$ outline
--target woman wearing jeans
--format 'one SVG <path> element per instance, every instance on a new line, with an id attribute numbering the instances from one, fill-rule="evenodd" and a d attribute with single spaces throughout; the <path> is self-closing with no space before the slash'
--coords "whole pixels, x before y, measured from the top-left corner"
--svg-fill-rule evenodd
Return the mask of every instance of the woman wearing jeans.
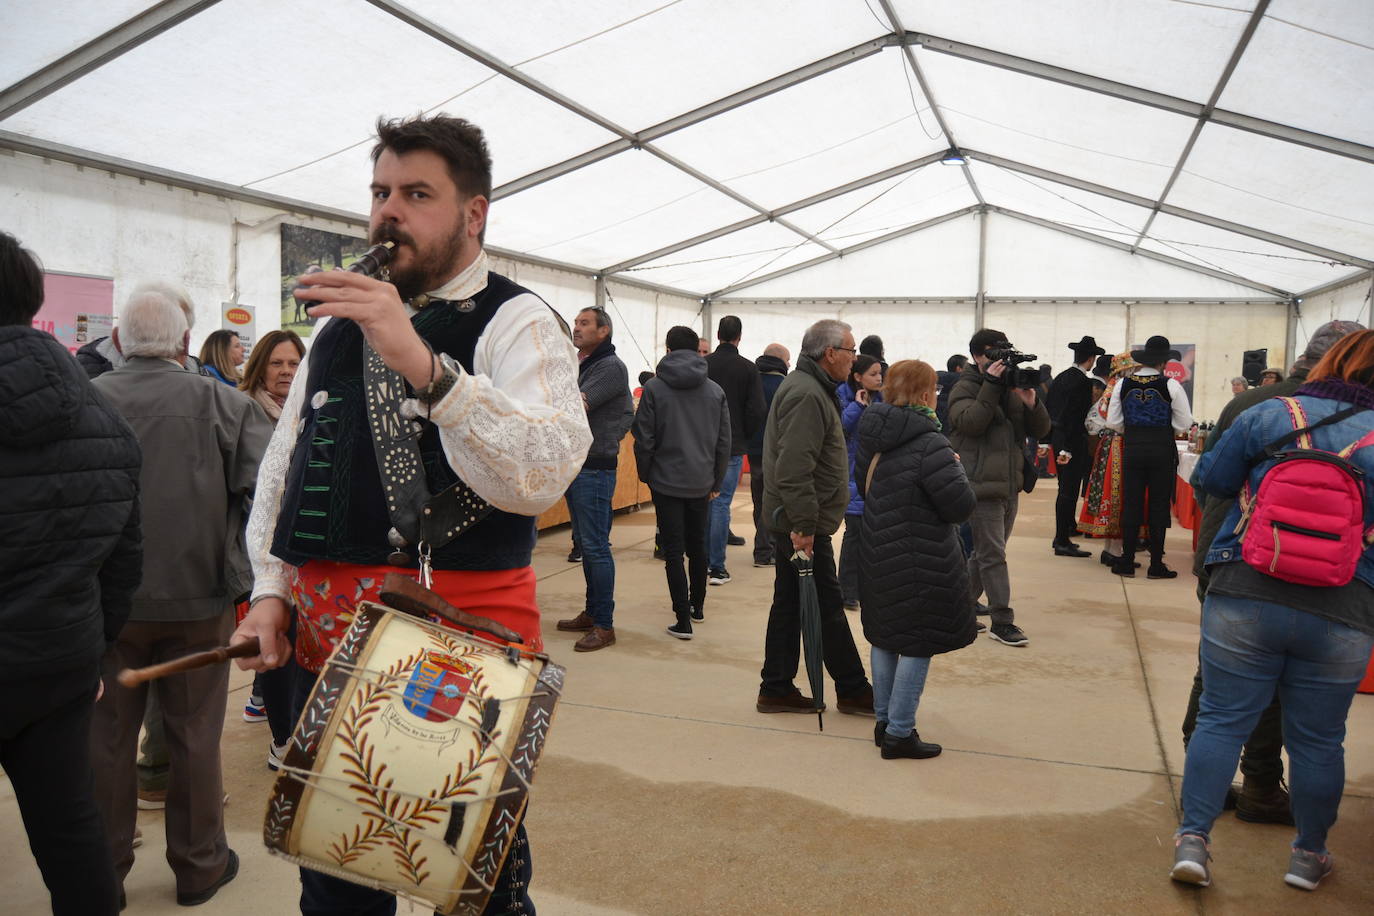
<path id="1" fill-rule="evenodd" d="M 870 405 L 859 424 L 855 476 L 864 503 L 858 555 L 858 573 L 864 633 L 871 646 L 876 742 L 884 759 L 936 757 L 941 745 L 921 741 L 915 727 L 915 716 L 932 656 L 968 646 L 977 634 L 968 588 L 967 570 L 956 527 L 972 514 L 976 497 L 935 415 L 936 375 L 924 361 L 904 360 L 890 366 L 885 385 L 885 402 Z"/>
<path id="2" fill-rule="evenodd" d="M 1205 886 L 1210 883 L 1209 835 L 1235 771 L 1241 747 L 1277 690 L 1282 701 L 1284 742 L 1290 756 L 1290 793 L 1297 830 L 1285 882 L 1312 891 L 1333 866 L 1325 838 L 1336 817 L 1343 790 L 1345 721 L 1355 690 L 1366 669 L 1374 640 L 1374 548 L 1366 542 L 1353 579 L 1344 585 L 1321 588 L 1291 583 L 1256 570 L 1242 560 L 1242 538 L 1235 533 L 1242 511 L 1237 504 L 1206 555 L 1212 579 L 1203 608 L 1201 653 L 1203 688 L 1196 730 L 1188 746 L 1182 790 L 1183 812 L 1171 875 L 1177 881 Z M 1374 430 L 1374 331 L 1358 331 L 1335 343 L 1295 395 L 1310 426 L 1352 406 L 1360 411 L 1311 432 L 1314 448 L 1338 453 Z M 1285 401 L 1274 399 L 1247 409 L 1198 464 L 1194 480 L 1209 494 L 1233 499 L 1247 481 L 1254 493 L 1274 462 L 1263 459 L 1265 448 L 1295 429 Z M 1364 471 L 1364 528 L 1374 527 L 1374 446 L 1356 450 L 1349 459 Z"/>

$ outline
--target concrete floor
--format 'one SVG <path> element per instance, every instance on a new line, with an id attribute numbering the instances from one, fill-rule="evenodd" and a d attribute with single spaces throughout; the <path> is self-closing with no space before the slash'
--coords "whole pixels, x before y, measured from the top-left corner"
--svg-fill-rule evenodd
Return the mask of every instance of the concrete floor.
<path id="1" fill-rule="evenodd" d="M 1198 609 L 1189 575 L 1170 582 L 1117 579 L 1094 560 L 1054 558 L 1050 552 L 1053 487 L 1045 483 L 1023 506 L 1009 549 L 1018 619 L 1032 640 L 1026 649 L 1009 648 L 986 639 L 934 661 L 917 721 L 923 737 L 944 744 L 944 755 L 929 761 L 882 761 L 871 742 L 872 720 L 829 713 L 822 734 L 813 715 L 760 715 L 753 710 L 773 571 L 751 568 L 749 548 L 730 548 L 731 584 L 710 589 L 704 621 L 691 643 L 671 639 L 662 565 L 652 559 L 653 511 L 617 516 L 613 536 L 618 574 L 617 646 L 591 655 L 571 652 L 572 635 L 555 632 L 552 622 L 580 611 L 584 586 L 579 566 L 566 563 L 567 529 L 541 536 L 535 560 L 549 652 L 569 670 L 567 690 L 538 773 L 528 821 L 535 867 L 533 894 L 541 914 L 1234 913 L 1374 913 L 1374 696 L 1357 696 L 1348 726 L 1346 796 L 1331 840 L 1337 871 L 1312 895 L 1282 884 L 1292 828 L 1241 824 L 1227 813 L 1215 825 L 1213 887 L 1189 889 L 1167 880 L 1182 753 L 1179 729 L 1196 660 Z M 230 840 L 242 857 L 241 876 L 204 907 L 206 912 L 260 915 L 295 912 L 296 871 L 264 852 L 259 835 L 270 778 L 264 763 L 268 729 L 239 719 L 250 678 L 235 669 L 223 742 Z M 0 779 L 0 913 L 46 913 L 47 896 L 28 852 L 8 783 Z M 142 812 L 139 819 L 147 839 L 126 885 L 131 915 L 180 913 L 162 855 L 161 812 Z M 1169 563 L 1182 571 L 1192 564 L 1187 531 L 1171 531 Z M 747 488 L 735 504 L 735 532 L 750 534 Z M 864 648 L 857 614 L 850 616 L 859 644 Z"/>

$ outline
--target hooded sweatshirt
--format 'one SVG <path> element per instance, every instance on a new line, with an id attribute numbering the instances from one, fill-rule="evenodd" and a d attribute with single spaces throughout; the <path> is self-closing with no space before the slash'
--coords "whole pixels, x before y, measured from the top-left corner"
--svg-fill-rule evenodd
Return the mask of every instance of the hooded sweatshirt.
<path id="1" fill-rule="evenodd" d="M 73 357 L 52 336 L 25 326 L 0 326 L 0 591 L 0 680 L 11 681 L 87 669 L 91 678 L 78 686 L 93 689 L 98 661 L 124 625 L 141 578 L 142 554 L 138 502 L 141 451 L 131 428 L 93 386 Z"/>
<path id="2" fill-rule="evenodd" d="M 724 477 L 731 450 L 731 426 L 730 415 L 723 390 L 708 378 L 706 361 L 693 350 L 675 350 L 667 354 L 658 364 L 655 377 L 646 383 L 632 428 L 639 476 L 655 493 L 686 499 L 703 498 L 718 490 Z"/>

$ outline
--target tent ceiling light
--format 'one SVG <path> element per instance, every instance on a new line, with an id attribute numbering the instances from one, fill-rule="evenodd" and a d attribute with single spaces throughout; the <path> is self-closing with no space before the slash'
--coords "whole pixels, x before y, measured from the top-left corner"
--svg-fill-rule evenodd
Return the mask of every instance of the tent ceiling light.
<path id="1" fill-rule="evenodd" d="M 962 166 L 967 164 L 967 160 L 957 147 L 950 147 L 940 160 L 940 164 L 948 166 Z"/>

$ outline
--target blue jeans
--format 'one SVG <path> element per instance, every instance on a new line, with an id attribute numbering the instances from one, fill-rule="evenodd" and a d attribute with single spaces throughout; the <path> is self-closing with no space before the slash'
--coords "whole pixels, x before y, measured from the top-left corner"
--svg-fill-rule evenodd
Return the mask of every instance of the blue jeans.
<path id="1" fill-rule="evenodd" d="M 573 480 L 566 493 L 575 540 L 582 550 L 582 568 L 586 582 L 585 610 L 592 618 L 596 626 L 608 629 L 613 628 L 615 569 L 609 541 L 612 520 L 612 501 L 617 475 L 616 469 L 584 469 Z"/>
<path id="2" fill-rule="evenodd" d="M 876 720 L 887 723 L 886 734 L 896 738 L 904 738 L 912 733 L 915 728 L 916 711 L 925 685 L 930 663 L 930 657 L 903 656 L 872 646 L 870 657 L 873 681 L 874 711 Z"/>
<path id="3" fill-rule="evenodd" d="M 1182 790 L 1183 816 L 1179 831 L 1207 837 L 1233 778 L 1242 746 L 1277 689 L 1282 703 L 1284 741 L 1290 756 L 1290 793 L 1297 830 L 1296 848 L 1324 855 L 1327 832 L 1335 821 L 1343 790 L 1345 722 L 1352 699 L 1369 661 L 1374 638 L 1345 625 L 1278 604 L 1209 594 L 1204 603 L 1202 626 L 1203 689 L 1196 729 L 1188 745 Z"/>
<path id="4" fill-rule="evenodd" d="M 721 570 L 725 568 L 727 540 L 729 531 L 731 505 L 741 472 L 742 456 L 736 455 L 729 458 L 725 474 L 717 498 L 709 503 L 709 525 L 708 566 L 710 570 Z"/>

